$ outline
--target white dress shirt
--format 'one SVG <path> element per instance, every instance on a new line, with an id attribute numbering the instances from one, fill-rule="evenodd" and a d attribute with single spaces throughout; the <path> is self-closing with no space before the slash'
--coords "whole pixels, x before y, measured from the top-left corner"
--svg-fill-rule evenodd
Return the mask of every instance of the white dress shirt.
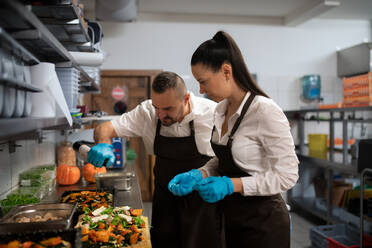
<path id="1" fill-rule="evenodd" d="M 210 139 L 213 126 L 213 116 L 216 104 L 215 102 L 207 99 L 195 96 L 190 91 L 190 101 L 191 111 L 181 122 L 177 122 L 170 126 L 161 126 L 160 135 L 168 137 L 185 137 L 191 135 L 189 122 L 194 119 L 195 139 L 197 148 L 200 154 L 210 156 L 214 156 L 214 154 L 210 144 Z M 140 104 L 133 110 L 120 116 L 120 117 L 111 121 L 115 130 L 119 137 L 142 137 L 146 150 L 150 154 L 154 153 L 153 147 L 156 133 L 156 129 L 158 118 L 156 114 L 155 109 L 152 104 L 152 100 L 146 100 Z"/>
<path id="2" fill-rule="evenodd" d="M 232 145 L 232 155 L 236 165 L 243 171 L 249 173 L 251 177 L 242 177 L 243 191 L 243 196 L 262 195 L 272 195 L 283 192 L 293 187 L 298 179 L 298 160 L 295 151 L 293 139 L 291 135 L 289 123 L 281 108 L 271 99 L 261 96 L 256 96 L 250 106 L 242 120 L 239 127 L 235 133 Z M 237 119 L 240 115 L 243 107 L 250 94 L 248 91 L 238 110 L 228 119 L 228 130 L 222 138 L 221 131 L 228 102 L 226 99 L 217 104 L 214 120 L 215 128 L 212 139 L 213 143 L 222 145 L 226 145 L 228 141 L 228 137 Z M 217 176 L 218 158 L 214 157 L 203 168 L 209 176 Z"/>

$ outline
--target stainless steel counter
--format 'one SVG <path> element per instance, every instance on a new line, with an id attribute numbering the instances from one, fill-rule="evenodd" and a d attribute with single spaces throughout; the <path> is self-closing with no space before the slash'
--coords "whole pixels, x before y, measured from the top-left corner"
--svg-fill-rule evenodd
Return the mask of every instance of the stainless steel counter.
<path id="1" fill-rule="evenodd" d="M 131 164 L 128 166 L 126 166 L 124 170 L 112 170 L 114 172 L 129 172 L 133 173 L 132 187 L 130 191 L 114 190 L 114 206 L 129 206 L 133 208 L 139 208 L 143 209 L 143 205 L 142 201 L 140 188 L 136 171 Z M 96 183 L 90 183 L 86 182 L 82 176 L 77 184 L 66 186 L 56 185 L 55 189 L 46 197 L 41 202 L 58 202 L 61 196 L 65 191 L 84 190 L 96 190 Z"/>

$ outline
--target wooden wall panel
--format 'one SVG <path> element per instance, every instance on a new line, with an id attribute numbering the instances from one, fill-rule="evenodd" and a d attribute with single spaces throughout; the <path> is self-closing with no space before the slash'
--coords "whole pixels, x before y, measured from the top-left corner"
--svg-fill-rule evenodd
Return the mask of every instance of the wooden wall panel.
<path id="1" fill-rule="evenodd" d="M 113 109 L 114 104 L 118 101 L 112 97 L 112 89 L 116 87 L 121 87 L 126 86 L 128 89 L 128 111 L 134 108 L 143 101 L 150 98 L 150 90 L 152 81 L 157 74 L 161 72 L 160 70 L 141 71 L 135 70 L 105 70 L 101 72 L 101 94 L 86 94 L 84 97 L 84 103 L 87 104 L 90 110 L 101 110 L 106 112 L 110 115 L 114 115 L 116 114 Z M 136 169 L 138 176 L 141 189 L 142 198 L 144 201 L 148 201 L 152 199 L 154 184 L 153 168 L 154 166 L 155 156 L 149 156 L 146 152 L 141 138 L 130 138 L 130 147 L 135 150 L 138 156 L 135 162 Z"/>

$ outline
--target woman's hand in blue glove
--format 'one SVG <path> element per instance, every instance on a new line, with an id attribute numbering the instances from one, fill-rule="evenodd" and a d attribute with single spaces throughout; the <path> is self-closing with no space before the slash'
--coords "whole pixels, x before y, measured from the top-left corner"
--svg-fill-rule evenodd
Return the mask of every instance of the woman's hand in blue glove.
<path id="1" fill-rule="evenodd" d="M 90 148 L 92 149 L 88 152 L 88 156 L 87 161 L 97 167 L 101 167 L 103 166 L 105 161 L 107 160 L 106 164 L 104 166 L 109 167 L 113 165 L 115 161 L 115 156 L 113 152 L 113 146 L 109 144 L 105 143 L 100 143 Z"/>
<path id="2" fill-rule="evenodd" d="M 233 183 L 231 179 L 225 176 L 221 177 L 208 177 L 200 181 L 195 187 L 196 190 L 199 191 L 200 196 L 207 202 L 210 203 L 214 203 L 223 199 L 226 195 L 230 195 L 234 192 L 234 188 Z"/>
<path id="3" fill-rule="evenodd" d="M 202 173 L 201 171 L 196 169 L 195 169 L 190 170 L 190 171 L 176 175 L 169 183 L 168 185 L 168 189 L 175 195 L 179 196 L 183 196 L 189 194 L 194 190 L 194 186 L 200 181 L 203 179 Z"/>

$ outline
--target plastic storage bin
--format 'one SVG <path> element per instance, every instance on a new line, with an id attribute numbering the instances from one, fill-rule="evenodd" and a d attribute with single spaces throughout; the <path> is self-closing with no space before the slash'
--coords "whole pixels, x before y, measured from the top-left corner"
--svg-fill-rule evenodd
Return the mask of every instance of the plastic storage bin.
<path id="1" fill-rule="evenodd" d="M 309 156 L 323 159 L 327 159 L 327 152 L 328 148 L 327 143 L 328 135 L 326 134 L 308 134 L 309 152 Z"/>
<path id="2" fill-rule="evenodd" d="M 80 73 L 77 69 L 73 68 L 56 68 L 57 75 L 60 82 L 61 87 L 66 100 L 66 102 L 70 111 L 76 108 L 78 100 L 79 94 L 79 83 Z"/>
<path id="3" fill-rule="evenodd" d="M 334 225 L 316 226 L 311 228 L 310 235 L 310 239 L 314 248 L 326 248 L 330 247 L 335 248 L 359 248 L 359 230 L 356 229 L 346 224 L 338 224 Z M 366 246 L 372 246 L 372 237 L 368 235 L 365 235 L 364 244 Z"/>

